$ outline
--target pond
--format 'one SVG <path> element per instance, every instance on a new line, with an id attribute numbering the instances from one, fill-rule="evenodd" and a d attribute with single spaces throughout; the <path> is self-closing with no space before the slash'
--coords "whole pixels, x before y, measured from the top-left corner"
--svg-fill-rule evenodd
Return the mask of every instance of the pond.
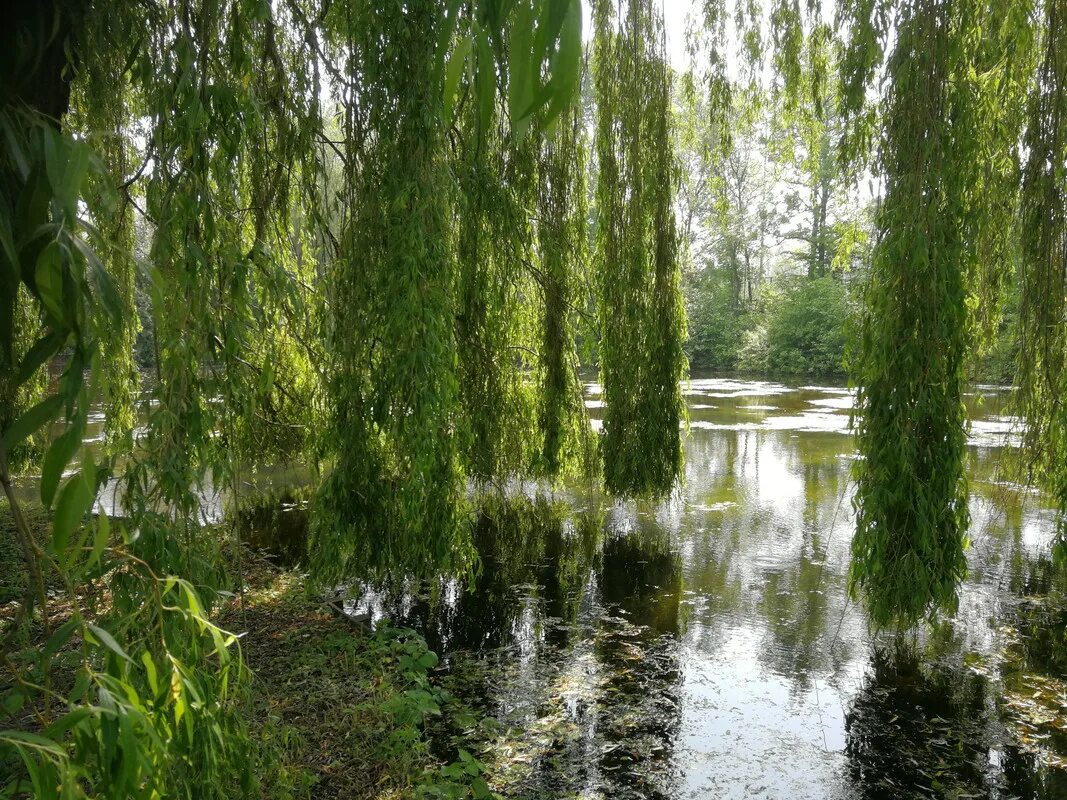
<path id="1" fill-rule="evenodd" d="M 856 454 L 848 417 L 854 399 L 846 388 L 698 377 L 686 385 L 689 414 L 684 483 L 668 501 L 656 505 L 616 502 L 577 483 L 550 494 L 532 484 L 512 488 L 513 500 L 490 503 L 474 528 L 482 566 L 470 586 L 447 580 L 435 590 L 358 590 L 350 609 L 418 630 L 443 658 L 436 677 L 487 720 L 473 735 L 499 791 L 511 797 L 544 798 L 1067 798 L 1067 605 L 1056 600 L 1067 588 L 1048 560 L 1056 519 L 1039 494 L 1005 479 L 1018 442 L 1013 420 L 1003 415 L 1007 394 L 1002 387 L 977 387 L 969 393 L 972 548 L 956 615 L 905 637 L 874 633 L 846 590 L 852 522 L 850 468 Z M 304 469 L 280 467 L 258 470 L 249 491 L 272 491 L 308 480 Z M 307 533 L 297 506 L 287 502 L 268 514 L 272 524 Z M 228 502 L 206 489 L 204 521 L 218 521 Z M 598 427 L 601 387 L 589 384 L 586 404 Z M 99 500 L 110 512 L 119 511 L 112 483 Z M 19 489 L 29 497 L 37 492 L 33 476 Z"/>
<path id="2" fill-rule="evenodd" d="M 451 690 L 493 721 L 480 735 L 498 791 L 531 798 L 686 798 L 1067 797 L 1067 775 L 1062 768 L 1065 652 L 1063 615 L 1043 599 L 1056 585 L 1047 557 L 1055 519 L 1036 494 L 1002 479 L 1002 463 L 1015 444 L 1012 420 L 1003 416 L 1004 389 L 980 386 L 970 394 L 973 543 L 957 615 L 915 636 L 874 635 L 846 591 L 852 518 L 849 470 L 856 453 L 847 422 L 853 396 L 844 388 L 711 379 L 693 379 L 687 388 L 690 419 L 684 485 L 670 501 L 654 506 L 612 502 L 575 486 L 540 501 L 503 503 L 475 527 L 482 568 L 471 591 L 447 582 L 434 602 L 414 594 L 366 591 L 352 607 L 418 629 L 442 656 L 442 678 Z M 589 385 L 587 405 L 599 415 L 599 386 Z"/>

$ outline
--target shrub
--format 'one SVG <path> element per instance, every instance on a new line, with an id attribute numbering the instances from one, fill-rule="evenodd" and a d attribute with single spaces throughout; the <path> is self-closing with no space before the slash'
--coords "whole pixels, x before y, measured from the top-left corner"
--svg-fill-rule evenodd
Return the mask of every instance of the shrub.
<path id="1" fill-rule="evenodd" d="M 823 277 L 812 280 L 800 280 L 791 284 L 777 302 L 768 306 L 766 367 L 772 372 L 791 374 L 809 374 L 832 375 L 844 373 L 843 362 L 846 338 L 846 324 L 850 313 L 844 285 L 833 277 Z"/>
<path id="2" fill-rule="evenodd" d="M 729 278 L 720 271 L 708 268 L 693 278 L 687 294 L 688 338 L 686 349 L 691 368 L 721 371 L 734 370 L 737 366 L 746 316 L 734 304 Z"/>

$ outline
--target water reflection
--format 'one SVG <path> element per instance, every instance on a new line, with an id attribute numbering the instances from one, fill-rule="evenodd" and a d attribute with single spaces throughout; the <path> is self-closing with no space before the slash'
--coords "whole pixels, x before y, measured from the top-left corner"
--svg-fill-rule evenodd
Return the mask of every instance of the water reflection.
<path id="1" fill-rule="evenodd" d="M 1041 588 L 1029 573 L 1049 543 L 1054 521 L 1039 497 L 1005 480 L 1002 460 L 1014 442 L 999 391 L 979 390 L 969 400 L 977 421 L 971 438 L 973 546 L 958 615 L 908 647 L 872 637 L 861 609 L 847 600 L 846 585 L 852 522 L 849 465 L 855 456 L 847 425 L 852 396 L 843 388 L 711 380 L 694 380 L 688 392 L 692 425 L 686 443 L 685 484 L 671 500 L 655 507 L 623 502 L 575 515 L 571 508 L 597 509 L 602 501 L 576 486 L 557 500 L 518 498 L 478 521 L 475 538 L 484 563 L 472 591 L 438 589 L 447 602 L 394 600 L 370 592 L 362 601 L 367 609 L 421 629 L 444 654 L 449 685 L 500 723 L 484 747 L 502 793 L 530 798 L 701 797 L 1057 797 L 1064 788 L 1049 760 L 1017 745 L 1019 727 L 1001 700 L 1014 640 L 1009 633 L 1026 596 Z M 590 386 L 589 412 L 600 414 L 598 387 Z"/>
<path id="2" fill-rule="evenodd" d="M 984 670 L 967 668 L 955 658 L 943 656 L 945 644 L 922 647 L 910 640 L 875 648 L 868 677 L 853 700 L 846 720 L 849 775 L 854 796 L 865 798 L 919 798 L 938 797 L 1039 798 L 1067 796 L 1067 782 L 1061 772 L 1044 769 L 1035 756 L 1021 749 L 1012 729 L 1006 725 L 1000 706 L 1001 690 Z"/>
<path id="3" fill-rule="evenodd" d="M 531 798 L 691 798 L 1067 797 L 1062 758 L 1067 752 L 1067 647 L 1062 584 L 1046 558 L 1056 522 L 1040 496 L 1011 482 L 1006 463 L 1016 443 L 1001 391 L 981 386 L 967 398 L 974 420 L 969 451 L 973 546 L 956 616 L 912 641 L 876 638 L 846 592 L 852 521 L 849 469 L 855 453 L 847 422 L 853 396 L 844 388 L 706 379 L 687 388 L 692 424 L 686 440 L 684 484 L 670 500 L 657 506 L 609 502 L 576 485 L 556 494 L 528 486 L 484 507 L 473 531 L 482 566 L 470 584 L 447 579 L 434 586 L 364 587 L 351 602 L 360 610 L 417 628 L 442 656 L 442 677 L 454 692 L 497 722 L 484 738 L 484 754 L 502 794 Z M 589 386 L 589 412 L 600 415 L 599 387 Z"/>

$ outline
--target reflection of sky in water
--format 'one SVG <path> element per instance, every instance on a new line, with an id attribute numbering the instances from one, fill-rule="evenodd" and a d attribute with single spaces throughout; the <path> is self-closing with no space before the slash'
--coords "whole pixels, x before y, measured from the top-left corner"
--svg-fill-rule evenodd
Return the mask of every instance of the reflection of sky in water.
<path id="1" fill-rule="evenodd" d="M 866 788 L 870 770 L 850 743 L 849 717 L 858 708 L 878 708 L 886 688 L 872 666 L 872 640 L 863 614 L 846 596 L 852 516 L 849 470 L 855 454 L 848 421 L 854 395 L 846 388 L 699 378 L 686 385 L 691 425 L 685 441 L 685 481 L 670 500 L 653 508 L 633 503 L 611 504 L 595 527 L 604 537 L 591 546 L 571 521 L 509 541 L 502 532 L 479 542 L 485 565 L 472 594 L 455 581 L 445 581 L 436 607 L 413 592 L 364 594 L 354 606 L 417 627 L 444 656 L 460 695 L 480 705 L 504 727 L 488 744 L 487 759 L 509 793 L 537 798 L 719 797 L 818 798 L 878 797 Z M 1003 392 L 981 386 L 968 398 L 972 411 L 970 462 L 972 475 L 970 575 L 961 593 L 960 607 L 938 652 L 957 661 L 966 649 L 990 654 L 1000 646 L 998 623 L 1017 601 L 1007 588 L 1032 558 L 1046 552 L 1055 521 L 1036 494 L 1006 480 L 998 463 L 1017 438 L 1016 420 L 1002 415 Z M 219 519 L 225 503 L 209 485 L 204 492 L 206 518 Z M 988 749 L 995 773 L 1009 760 L 995 730 Z M 586 406 L 595 418 L 603 414 L 599 386 L 589 385 Z M 291 472 L 263 470 L 256 481 L 284 483 Z M 575 486 L 570 495 L 581 508 L 598 504 Z M 111 511 L 117 504 L 113 482 L 98 501 Z M 94 418 L 88 436 L 99 438 L 100 420 Z"/>
<path id="2" fill-rule="evenodd" d="M 853 708 L 876 708 L 885 691 L 871 667 L 872 638 L 862 611 L 846 597 L 852 518 L 849 469 L 855 455 L 847 421 L 853 398 L 848 389 L 727 380 L 693 380 L 688 387 L 690 430 L 685 442 L 685 482 L 670 500 L 655 507 L 632 503 L 611 504 L 601 522 L 605 538 L 599 556 L 582 560 L 573 526 L 546 548 L 516 557 L 515 545 L 495 543 L 482 550 L 485 566 L 476 590 L 442 612 L 418 611 L 401 616 L 447 653 L 452 674 L 474 682 L 461 695 L 478 702 L 507 729 L 489 743 L 487 758 L 506 792 L 532 797 L 848 798 L 870 796 L 861 748 L 850 747 L 849 718 Z M 1015 421 L 998 415 L 1003 397 L 986 390 L 972 429 L 971 574 L 961 593 L 960 607 L 938 652 L 957 661 L 965 649 L 987 654 L 999 647 L 998 621 L 1016 600 L 1006 588 L 1028 559 L 1047 551 L 1054 521 L 1035 496 L 998 477 L 997 465 Z M 995 735 L 989 749 L 994 764 L 1008 761 Z M 589 400 L 591 414 L 603 414 L 598 399 Z M 591 505 L 575 487 L 577 505 Z"/>

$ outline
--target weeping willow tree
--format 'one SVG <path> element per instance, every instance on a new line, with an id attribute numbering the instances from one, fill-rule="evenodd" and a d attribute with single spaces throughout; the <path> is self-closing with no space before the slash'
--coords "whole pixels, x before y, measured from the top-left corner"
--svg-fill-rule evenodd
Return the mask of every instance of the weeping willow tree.
<path id="1" fill-rule="evenodd" d="M 652 3 L 633 0 L 616 21 L 612 2 L 594 3 L 594 81 L 597 100 L 595 148 L 598 172 L 596 191 L 597 217 L 595 265 L 600 279 L 600 366 L 606 407 L 602 442 L 605 484 L 612 493 L 637 496 L 660 495 L 672 489 L 681 469 L 680 429 L 684 412 L 680 384 L 687 366 L 682 348 L 686 324 L 678 290 L 680 274 L 673 204 L 674 167 L 670 123 L 671 75 L 666 61 L 662 23 Z"/>
<path id="2" fill-rule="evenodd" d="M 953 609 L 957 586 L 966 568 L 968 493 L 965 473 L 966 417 L 961 394 L 967 352 L 976 340 L 975 300 L 980 290 L 980 257 L 1005 257 L 1004 248 L 988 244 L 998 225 L 1010 225 L 1013 200 L 991 205 L 983 194 L 1004 187 L 1001 159 L 989 166 L 988 154 L 1011 153 L 1020 129 L 993 110 L 1003 91 L 1017 89 L 1016 44 L 1024 40 L 1030 17 L 1013 3 L 948 0 L 911 0 L 896 6 L 894 50 L 886 65 L 886 98 L 880 111 L 881 131 L 877 166 L 885 178 L 885 194 L 877 216 L 878 235 L 866 295 L 866 310 L 852 370 L 858 389 L 855 421 L 861 458 L 856 467 L 856 531 L 850 580 L 854 592 L 863 592 L 875 624 L 909 624 L 938 609 Z M 877 47 L 869 32 L 885 24 L 863 16 L 853 20 L 855 49 Z M 852 54 L 845 63 L 860 72 L 869 71 L 873 56 Z M 983 32 L 1007 23 L 1021 26 L 1006 36 L 984 39 Z M 1001 259 L 988 272 L 1002 272 L 1011 266 Z M 852 10 L 872 12 L 871 3 Z"/>
<path id="3" fill-rule="evenodd" d="M 42 796 L 253 795 L 257 752 L 245 729 L 249 683 L 234 637 L 210 622 L 233 563 L 217 530 L 201 528 L 205 497 L 221 491 L 235 498 L 252 457 L 310 448 L 330 467 L 318 504 L 316 549 L 321 579 L 392 568 L 410 573 L 463 565 L 471 552 L 462 532 L 464 464 L 474 464 L 473 408 L 482 421 L 500 412 L 459 381 L 457 210 L 464 187 L 456 182 L 455 120 L 472 153 L 482 146 L 509 213 L 500 223 L 491 197 L 480 204 L 493 241 L 485 326 L 509 331 L 485 352 L 471 345 L 464 360 L 501 359 L 502 382 L 526 427 L 515 453 L 486 461 L 489 476 L 528 470 L 540 451 L 535 432 L 542 297 L 536 241 L 537 162 L 549 124 L 573 103 L 580 63 L 580 10 L 575 2 L 398 5 L 208 0 L 126 6 L 59 0 L 18 5 L 2 59 L 13 80 L 3 87 L 0 240 L 3 291 L 3 412 L 0 416 L 0 473 L 26 554 L 29 591 L 22 607 L 23 631 L 43 626 L 46 645 L 3 704 L 34 711 L 39 732 L 3 731 L 0 741 L 26 764 L 4 789 Z M 34 542 L 10 485 L 12 457 L 33 433 L 44 438 L 41 500 L 55 515 L 50 543 Z M 130 368 L 135 268 L 150 292 L 157 370 L 142 407 L 143 433 L 134 441 L 131 433 L 135 377 Z M 570 278 L 580 267 L 581 205 L 570 206 L 584 179 L 572 142 L 563 179 L 564 223 L 553 268 Z M 92 401 L 107 398 L 107 447 L 102 461 L 80 446 Z M 74 690 L 62 696 L 48 690 L 53 661 L 64 646 L 78 651 Z M 99 491 L 111 474 L 120 476 L 124 521 L 90 513 Z M 71 353 L 57 389 L 35 404 L 43 364 L 64 347 Z M 71 611 L 56 624 L 42 575 L 58 576 Z M 580 396 L 572 391 L 552 402 L 563 421 L 582 413 Z M 149 236 L 148 259 L 133 259 L 133 213 Z M 572 317 L 564 312 L 557 342 L 567 368 Z M 503 107 L 507 122 L 490 134 L 491 116 Z M 507 425 L 493 437 L 510 447 Z"/>
<path id="4" fill-rule="evenodd" d="M 1064 527 L 1062 521 L 1067 510 L 1067 413 L 1063 401 L 1067 372 L 1063 369 L 1067 351 L 1067 4 L 1059 0 L 1046 0 L 1039 42 L 1037 77 L 1027 112 L 1025 143 L 1028 153 L 1023 176 L 1020 209 L 1020 281 L 1021 285 L 1020 330 L 1021 336 L 1018 403 L 1027 425 L 1025 438 L 1031 466 L 1038 479 L 1050 487 L 1061 514 L 1058 554 L 1063 558 Z"/>

